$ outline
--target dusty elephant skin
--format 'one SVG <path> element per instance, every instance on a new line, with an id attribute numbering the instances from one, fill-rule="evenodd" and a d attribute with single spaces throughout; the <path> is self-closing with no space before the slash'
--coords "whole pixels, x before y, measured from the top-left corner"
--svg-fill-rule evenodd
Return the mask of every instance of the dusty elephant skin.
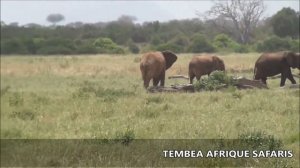
<path id="1" fill-rule="evenodd" d="M 282 51 L 284 52 L 267 53 L 263 53 L 258 59 L 255 64 L 254 71 L 254 79 L 257 80 L 262 80 L 262 82 L 266 84 L 267 77 L 273 76 L 279 74 L 281 74 L 281 79 L 280 86 L 284 86 L 287 78 L 291 81 L 292 84 L 296 84 L 296 82 L 291 72 L 291 68 L 298 68 L 300 71 L 300 54 L 298 53 L 291 52 L 287 51 Z"/>
<path id="2" fill-rule="evenodd" d="M 164 86 L 165 78 L 165 71 L 171 67 L 177 59 L 177 56 L 173 53 L 169 51 L 164 51 L 162 52 L 150 52 L 143 55 L 140 64 L 140 68 L 142 75 L 142 76 L 144 83 L 144 87 L 147 88 L 149 87 L 150 80 L 153 79 L 153 86 L 157 86 L 160 82 L 160 86 Z"/>
<path id="3" fill-rule="evenodd" d="M 197 56 L 193 57 L 189 64 L 189 72 L 190 84 L 194 83 L 193 82 L 193 79 L 196 77 L 197 80 L 200 80 L 201 76 L 204 75 L 210 75 L 210 73 L 217 70 L 224 71 L 225 71 L 225 66 L 223 60 L 218 57 L 215 55 L 199 55 L 201 56 Z"/>

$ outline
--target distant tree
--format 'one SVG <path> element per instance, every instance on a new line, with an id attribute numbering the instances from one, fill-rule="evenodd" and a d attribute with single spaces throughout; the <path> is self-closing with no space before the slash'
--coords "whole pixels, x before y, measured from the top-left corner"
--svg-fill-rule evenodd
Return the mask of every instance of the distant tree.
<path id="1" fill-rule="evenodd" d="M 139 53 L 140 51 L 139 47 L 135 44 L 132 42 L 133 43 L 129 43 L 128 45 L 130 52 L 134 53 L 135 54 Z"/>
<path id="2" fill-rule="evenodd" d="M 197 53 L 206 52 L 214 52 L 215 50 L 215 49 L 209 42 L 204 35 L 200 34 L 196 34 L 191 40 L 191 43 L 188 50 L 189 50 L 189 52 Z"/>
<path id="3" fill-rule="evenodd" d="M 66 27 L 79 28 L 84 26 L 84 23 L 77 21 L 79 22 L 75 22 L 69 23 L 67 24 Z"/>
<path id="4" fill-rule="evenodd" d="M 256 48 L 258 52 L 272 52 L 286 50 L 290 50 L 291 48 L 291 44 L 289 39 L 280 38 L 276 36 L 271 36 L 263 41 L 258 43 Z"/>
<path id="5" fill-rule="evenodd" d="M 120 54 L 124 54 L 125 52 L 123 48 L 119 46 L 115 43 L 109 38 L 99 38 L 95 40 L 93 44 L 98 50 L 99 53 L 111 53 Z"/>
<path id="6" fill-rule="evenodd" d="M 134 16 L 127 15 L 123 15 L 119 17 L 118 20 L 119 22 L 130 23 L 132 24 L 133 22 L 137 20 L 138 19 Z"/>
<path id="7" fill-rule="evenodd" d="M 7 26 L 6 25 L 4 21 L 1 21 L 1 27 L 3 26 Z"/>
<path id="8" fill-rule="evenodd" d="M 250 37 L 262 15 L 264 11 L 265 7 L 263 1 L 264 0 L 228 0 L 224 1 L 222 0 L 218 0 L 216 1 L 215 1 L 213 6 L 206 14 L 210 17 L 216 18 L 221 17 L 225 19 L 229 19 L 233 24 L 236 32 L 237 31 L 239 35 L 239 40 L 240 42 L 245 44 L 250 42 Z"/>
<path id="9" fill-rule="evenodd" d="M 24 27 L 29 28 L 41 28 L 42 26 L 38 24 L 34 23 L 29 23 L 25 25 L 24 26 Z"/>
<path id="10" fill-rule="evenodd" d="M 11 22 L 9 25 L 9 26 L 14 27 L 18 27 L 19 25 L 19 23 L 17 22 Z"/>
<path id="11" fill-rule="evenodd" d="M 118 44 L 125 45 L 126 42 L 131 39 L 131 38 L 133 34 L 135 24 L 133 23 L 136 18 L 132 16 L 122 15 L 124 16 L 119 17 L 117 21 L 114 21 L 107 24 L 104 29 L 104 34 L 106 34 L 105 36 L 109 37 L 112 40 Z"/>
<path id="12" fill-rule="evenodd" d="M 283 8 L 283 9 L 279 11 L 274 15 L 272 16 L 271 20 L 271 24 L 273 28 L 274 33 L 278 36 L 281 37 L 285 37 L 289 36 L 295 38 L 297 38 L 299 35 L 299 14 L 296 13 L 296 11 L 290 8 Z"/>
<path id="13" fill-rule="evenodd" d="M 57 23 L 65 19 L 65 17 L 61 14 L 51 14 L 47 16 L 47 21 L 51 22 L 55 27 L 56 24 Z"/>
<path id="14" fill-rule="evenodd" d="M 218 48 L 232 48 L 232 47 L 235 43 L 232 39 L 225 34 L 220 34 L 216 36 L 215 37 L 213 41 L 213 45 Z"/>

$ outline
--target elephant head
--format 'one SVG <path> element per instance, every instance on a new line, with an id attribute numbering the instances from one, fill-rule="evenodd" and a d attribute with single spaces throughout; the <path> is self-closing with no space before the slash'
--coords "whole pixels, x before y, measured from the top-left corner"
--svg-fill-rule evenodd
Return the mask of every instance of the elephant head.
<path id="1" fill-rule="evenodd" d="M 290 52 L 285 52 L 285 58 L 290 67 L 294 68 L 298 68 L 300 71 L 300 53 Z"/>
<path id="2" fill-rule="evenodd" d="M 166 63 L 166 70 L 170 68 L 174 63 L 175 61 L 176 63 L 177 57 L 174 53 L 173 53 L 169 51 L 165 51 L 161 52 L 163 55 L 165 59 Z"/>
<path id="3" fill-rule="evenodd" d="M 214 63 L 214 67 L 215 65 L 214 69 L 216 70 L 225 71 L 225 66 L 223 60 L 222 60 L 217 57 L 213 57 Z"/>

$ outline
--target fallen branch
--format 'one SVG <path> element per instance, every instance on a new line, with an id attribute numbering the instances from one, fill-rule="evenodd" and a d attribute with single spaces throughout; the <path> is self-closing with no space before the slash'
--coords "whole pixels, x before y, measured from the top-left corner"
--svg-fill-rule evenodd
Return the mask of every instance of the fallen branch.
<path id="1" fill-rule="evenodd" d="M 183 84 L 179 85 L 172 85 L 168 87 L 152 87 L 148 88 L 148 92 L 152 93 L 165 92 L 195 92 L 195 89 L 194 85 L 190 84 Z M 259 80 L 250 80 L 243 77 L 239 77 L 234 79 L 236 81 L 234 85 L 232 86 L 236 86 L 239 89 L 253 89 L 257 88 L 262 89 L 268 89 L 268 87 L 263 83 Z M 229 87 L 225 84 L 222 85 L 215 89 L 217 90 L 221 90 Z M 180 77 L 183 75 L 176 75 L 176 77 Z"/>
<path id="2" fill-rule="evenodd" d="M 239 89 L 254 88 L 258 88 L 263 89 L 261 88 L 268 89 L 267 85 L 266 85 L 259 80 L 250 80 L 243 77 L 239 77 L 235 79 L 236 81 L 235 87 L 236 85 Z"/>
<path id="3" fill-rule="evenodd" d="M 168 79 L 174 79 L 176 78 L 187 79 L 188 81 L 189 77 L 182 75 L 172 75 L 174 76 L 169 76 Z"/>
<path id="4" fill-rule="evenodd" d="M 195 92 L 194 86 L 191 84 L 185 84 L 183 85 L 173 85 L 170 87 L 152 87 L 148 88 L 148 92 L 154 93 L 161 92 Z"/>

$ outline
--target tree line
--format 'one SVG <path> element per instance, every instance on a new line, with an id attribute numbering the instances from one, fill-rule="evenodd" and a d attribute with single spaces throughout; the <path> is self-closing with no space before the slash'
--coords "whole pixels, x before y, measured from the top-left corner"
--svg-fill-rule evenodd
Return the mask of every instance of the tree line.
<path id="1" fill-rule="evenodd" d="M 46 18 L 54 24 L 50 26 L 43 26 L 33 23 L 20 26 L 16 23 L 6 24 L 1 20 L 1 55 L 18 54 L 36 54 L 40 55 L 63 54 L 92 54 L 103 53 L 114 54 L 137 53 L 155 50 L 170 50 L 176 53 L 224 52 L 236 52 L 243 53 L 256 51 L 259 52 L 285 50 L 291 50 L 299 52 L 299 13 L 290 8 L 283 8 L 271 17 L 263 19 L 253 18 L 248 29 L 241 29 L 247 26 L 242 24 L 242 21 L 235 23 L 223 14 L 215 17 L 203 19 L 198 18 L 182 20 L 174 20 L 166 22 L 152 21 L 154 22 L 135 23 L 136 17 L 123 15 L 115 21 L 107 22 L 89 23 L 75 22 L 67 24 L 63 26 L 55 25 L 59 20 L 64 18 L 57 14 L 50 16 Z M 213 8 L 208 12 L 216 14 L 218 8 Z M 231 26 L 236 24 L 241 30 L 235 29 Z M 230 12 L 237 13 L 237 11 L 228 11 Z"/>

